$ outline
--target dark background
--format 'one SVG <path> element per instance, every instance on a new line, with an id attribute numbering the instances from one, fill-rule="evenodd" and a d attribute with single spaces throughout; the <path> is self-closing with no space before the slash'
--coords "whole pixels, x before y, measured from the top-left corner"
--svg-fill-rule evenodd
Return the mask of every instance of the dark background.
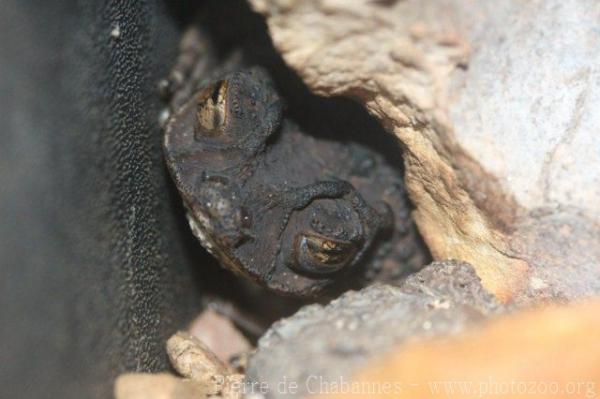
<path id="1" fill-rule="evenodd" d="M 157 116 L 161 106 L 155 90 L 157 80 L 165 74 L 176 54 L 180 30 L 177 4 L 167 6 L 161 1 L 0 0 L 0 398 L 110 398 L 113 377 L 122 370 L 163 370 L 167 365 L 163 347 L 165 337 L 186 323 L 199 306 L 198 270 L 209 260 L 191 239 L 176 194 L 171 187 L 162 161 Z M 111 31 L 119 26 L 120 38 L 111 38 Z"/>

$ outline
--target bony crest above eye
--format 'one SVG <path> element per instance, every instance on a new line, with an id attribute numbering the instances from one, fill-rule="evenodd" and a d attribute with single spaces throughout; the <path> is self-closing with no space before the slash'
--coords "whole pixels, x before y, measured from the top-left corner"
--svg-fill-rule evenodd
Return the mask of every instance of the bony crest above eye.
<path id="1" fill-rule="evenodd" d="M 222 133 L 222 126 L 225 124 L 227 116 L 227 108 L 226 104 L 227 96 L 228 84 L 226 80 L 221 80 L 209 86 L 201 91 L 197 98 L 196 121 L 196 135 L 214 137 Z"/>
<path id="2" fill-rule="evenodd" d="M 294 244 L 294 263 L 293 267 L 299 271 L 314 274 L 327 274 L 336 272 L 351 264 L 355 258 L 360 246 L 359 242 L 328 238 L 322 235 L 310 233 L 301 233 L 296 236 Z"/>

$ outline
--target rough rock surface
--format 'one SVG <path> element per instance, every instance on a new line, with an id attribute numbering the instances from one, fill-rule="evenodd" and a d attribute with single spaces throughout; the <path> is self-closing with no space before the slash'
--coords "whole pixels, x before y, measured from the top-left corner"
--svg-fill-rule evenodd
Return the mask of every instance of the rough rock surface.
<path id="1" fill-rule="evenodd" d="M 531 265 L 531 271 L 527 287 L 516 301 L 525 304 L 533 302 L 568 302 L 600 294 L 599 264 L 600 254 L 600 224 L 590 220 L 573 210 L 559 211 L 542 209 L 536 212 L 534 216 L 520 222 L 511 237 L 511 247 Z"/>
<path id="2" fill-rule="evenodd" d="M 226 362 L 233 357 L 240 354 L 251 350 L 252 346 L 248 340 L 235 325 L 232 320 L 210 308 L 207 308 L 189 325 L 189 333 L 205 343 L 206 345 L 221 361 Z"/>
<path id="3" fill-rule="evenodd" d="M 401 342 L 440 335 L 446 335 L 461 332 L 469 325 L 505 310 L 493 297 L 483 289 L 473 268 L 465 263 L 449 261 L 433 263 L 407 279 L 401 288 L 384 285 L 374 285 L 357 292 L 351 291 L 325 306 L 313 305 L 305 307 L 291 317 L 278 322 L 260 339 L 257 352 L 250 359 L 247 372 L 247 384 L 258 382 L 252 391 L 270 398 L 281 397 L 298 397 L 318 391 L 321 381 L 332 381 L 349 376 L 352 371 L 374 356 L 384 353 Z"/>
<path id="4" fill-rule="evenodd" d="M 182 376 L 202 384 L 211 395 L 220 392 L 220 386 L 226 375 L 232 374 L 230 369 L 199 339 L 185 332 L 178 332 L 167 340 L 166 349 L 171 363 L 174 369 Z"/>
<path id="5" fill-rule="evenodd" d="M 537 257 L 540 247 L 513 249 L 511 234 L 524 217 L 531 226 L 541 208 L 572 212 L 574 219 L 592 225 L 600 206 L 600 153 L 598 108 L 600 92 L 600 69 L 598 61 L 600 4 L 594 0 L 477 2 L 465 0 L 348 1 L 332 0 L 248 0 L 266 18 L 274 43 L 288 64 L 297 71 L 312 90 L 325 96 L 342 95 L 356 98 L 403 143 L 407 188 L 416 207 L 414 218 L 435 259 L 457 258 L 472 263 L 486 288 L 505 301 L 526 292 L 538 270 L 524 260 Z M 597 280 L 600 260 L 595 257 L 584 278 Z M 548 275 L 545 283 L 554 285 L 565 279 L 581 277 L 578 270 L 574 276 Z M 562 292 L 567 297 L 581 293 Z"/>
<path id="6" fill-rule="evenodd" d="M 600 207 L 600 137 L 597 133 L 600 128 L 598 113 L 600 109 L 600 35 L 597 28 L 600 17 L 600 3 L 593 0 L 544 1 L 479 2 L 475 11 L 480 14 L 460 21 L 467 24 L 464 35 L 473 49 L 467 69 L 454 76 L 454 97 L 449 109 L 456 137 L 462 147 L 486 170 L 498 179 L 504 189 L 514 196 L 519 205 L 527 209 L 559 205 L 578 207 L 598 219 Z"/>
<path id="7" fill-rule="evenodd" d="M 376 359 L 346 382 L 346 387 L 332 387 L 327 394 L 317 398 L 335 399 L 363 397 L 371 399 L 384 398 L 407 399 L 422 398 L 435 399 L 450 398 L 456 399 L 477 397 L 512 398 L 550 397 L 559 398 L 580 397 L 592 398 L 597 396 L 600 367 L 600 347 L 597 343 L 597 338 L 600 334 L 600 300 L 591 301 L 565 306 L 554 306 L 540 307 L 486 322 L 484 326 L 456 336 L 412 343 L 408 342 L 380 358 Z M 551 383 L 556 394 L 549 394 L 543 386 L 546 382 Z"/>

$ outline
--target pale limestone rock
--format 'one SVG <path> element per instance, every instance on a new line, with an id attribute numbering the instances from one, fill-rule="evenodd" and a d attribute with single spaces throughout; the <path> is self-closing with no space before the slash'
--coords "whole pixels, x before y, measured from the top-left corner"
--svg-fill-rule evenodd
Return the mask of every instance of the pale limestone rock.
<path id="1" fill-rule="evenodd" d="M 166 344 L 167 353 L 174 369 L 181 375 L 203 385 L 209 394 L 215 394 L 221 391 L 225 381 L 225 377 L 233 373 L 201 340 L 185 332 L 178 332 L 169 338 Z"/>
<path id="2" fill-rule="evenodd" d="M 208 397 L 208 393 L 202 385 L 189 380 L 185 380 L 166 373 L 155 374 L 145 373 L 127 373 L 119 376 L 115 383 L 114 394 L 116 399 L 202 399 Z"/>
<path id="3" fill-rule="evenodd" d="M 504 189 L 512 195 L 521 206 L 527 209 L 551 206 L 569 206 L 581 209 L 597 220 L 600 207 L 600 105 L 600 3 L 593 0 L 562 0 L 524 2 L 480 2 L 478 20 L 474 19 L 465 34 L 474 49 L 467 71 L 455 77 L 454 97 L 450 110 L 456 138 L 465 150 L 498 179 Z"/>
<path id="4" fill-rule="evenodd" d="M 600 208 L 600 70 L 600 36 L 597 23 L 600 19 L 600 3 L 593 0 L 476 2 L 465 0 L 415 0 L 393 1 L 333 0 L 248 0 L 266 19 L 274 44 L 289 65 L 296 70 L 313 91 L 326 96 L 341 95 L 356 98 L 403 143 L 407 188 L 416 207 L 414 218 L 435 259 L 452 258 L 468 261 L 475 267 L 485 287 L 505 301 L 532 288 L 526 277 L 537 276 L 539 265 L 530 262 L 541 248 L 515 247 L 511 233 L 526 221 L 527 226 L 535 225 L 535 210 L 541 207 L 569 208 L 586 227 L 574 230 L 589 231 Z M 594 258 L 586 278 L 598 277 L 598 259 Z M 544 275 L 544 281 L 553 291 L 553 282 Z"/>
<path id="5" fill-rule="evenodd" d="M 217 393 L 211 393 L 203 383 L 178 377 L 167 373 L 126 373 L 119 376 L 116 380 L 114 390 L 115 399 L 203 399 L 207 398 L 218 399 L 240 399 L 242 396 L 244 380 L 244 376 L 239 374 L 233 374 L 226 376 L 222 389 Z"/>
<path id="6" fill-rule="evenodd" d="M 222 362 L 226 362 L 234 356 L 250 351 L 252 347 L 242 333 L 238 330 L 230 319 L 220 314 L 211 308 L 207 308 L 191 323 L 188 330 L 191 335 L 196 337 L 206 345 Z"/>
<path id="7" fill-rule="evenodd" d="M 201 399 L 205 398 L 224 399 L 240 399 L 243 394 L 244 375 L 235 373 L 224 363 L 201 341 L 196 337 L 185 332 L 178 332 L 169 338 L 166 344 L 166 349 L 172 366 L 183 378 L 166 373 L 153 374 L 149 373 L 126 373 L 119 376 L 115 382 L 114 393 L 116 399 Z"/>

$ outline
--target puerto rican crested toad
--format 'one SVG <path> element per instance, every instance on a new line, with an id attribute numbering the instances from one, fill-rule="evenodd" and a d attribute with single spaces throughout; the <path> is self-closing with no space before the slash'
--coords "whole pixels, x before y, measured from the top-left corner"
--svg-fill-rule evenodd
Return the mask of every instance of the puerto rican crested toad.
<path id="1" fill-rule="evenodd" d="M 296 124 L 284 117 L 283 102 L 267 72 L 259 67 L 241 68 L 235 60 L 216 66 L 202 56 L 203 44 L 193 32 L 184 40 L 180 59 L 168 79 L 162 82 L 162 90 L 170 99 L 170 113 L 164 117 L 164 149 L 167 165 L 185 205 L 191 229 L 204 247 L 225 267 L 282 294 L 301 296 L 313 296 L 332 283 L 348 276 L 360 279 L 394 281 L 424 264 L 426 256 L 420 247 L 400 173 L 387 165 L 382 156 L 359 144 L 316 138 L 303 132 Z"/>

